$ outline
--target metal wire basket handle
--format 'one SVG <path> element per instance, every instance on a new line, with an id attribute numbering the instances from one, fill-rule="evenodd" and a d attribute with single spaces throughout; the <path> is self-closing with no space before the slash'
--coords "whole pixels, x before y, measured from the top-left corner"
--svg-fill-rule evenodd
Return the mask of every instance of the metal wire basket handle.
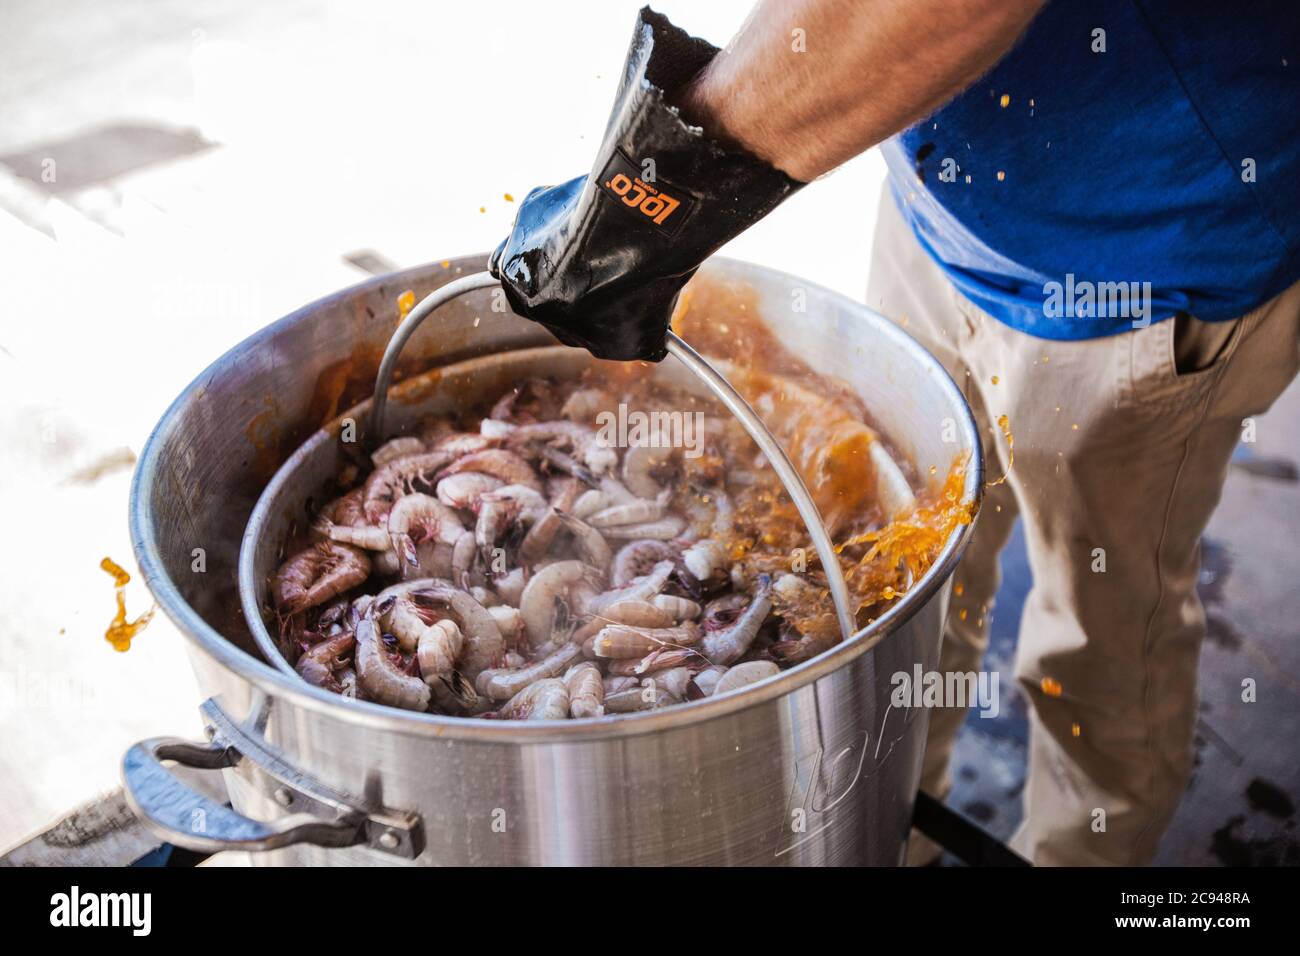
<path id="1" fill-rule="evenodd" d="M 773 467 L 804 522 L 825 572 L 841 630 L 846 640 L 857 631 L 848 590 L 833 544 L 807 487 L 783 449 L 749 404 L 708 361 L 670 330 L 667 336 L 667 350 L 704 384 L 740 422 Z M 402 320 L 387 346 L 377 375 L 368 431 L 369 440 L 376 444 L 383 440 L 388 392 L 399 355 L 412 335 L 428 316 L 445 303 L 462 294 L 498 285 L 498 281 L 488 272 L 480 272 L 451 281 L 428 295 Z"/>

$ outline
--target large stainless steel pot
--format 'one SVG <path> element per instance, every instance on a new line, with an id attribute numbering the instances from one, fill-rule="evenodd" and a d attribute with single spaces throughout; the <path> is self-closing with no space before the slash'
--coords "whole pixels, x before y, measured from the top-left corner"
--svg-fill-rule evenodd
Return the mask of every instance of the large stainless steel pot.
<path id="1" fill-rule="evenodd" d="M 949 580 L 972 528 L 956 528 L 941 557 L 901 602 L 853 639 L 751 692 L 618 719 L 557 725 L 457 720 L 345 700 L 297 681 L 259 659 L 238 606 L 235 573 L 243 525 L 268 477 L 307 436 L 369 390 L 403 289 L 413 288 L 418 298 L 454 277 L 483 268 L 481 255 L 372 280 L 312 304 L 254 335 L 213 364 L 169 408 L 142 453 L 132 489 L 130 530 L 147 585 L 190 642 L 210 742 L 151 739 L 128 750 L 122 766 L 129 800 L 148 824 L 176 844 L 202 850 L 250 848 L 272 863 L 375 863 L 409 859 L 422 864 L 895 864 L 901 860 L 920 768 L 927 714 L 890 705 L 897 675 L 935 667 Z M 772 270 L 716 258 L 702 272 L 703 281 L 743 284 L 754 291 L 762 316 L 807 363 L 854 386 L 897 451 L 923 475 L 966 454 L 966 497 L 977 505 L 982 484 L 980 440 L 966 403 L 941 366 L 902 331 L 856 302 Z M 496 310 L 487 291 L 455 299 L 406 346 L 409 370 L 550 343 L 542 329 Z M 166 769 L 166 760 L 225 770 L 232 810 L 187 789 Z M 803 301 L 806 311 L 791 315 L 791 301 Z"/>

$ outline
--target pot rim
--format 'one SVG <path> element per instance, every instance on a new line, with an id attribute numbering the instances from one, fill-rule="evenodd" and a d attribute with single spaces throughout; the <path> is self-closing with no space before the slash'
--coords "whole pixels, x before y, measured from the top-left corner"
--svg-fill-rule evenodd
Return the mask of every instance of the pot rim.
<path id="1" fill-rule="evenodd" d="M 366 280 L 313 301 L 252 334 L 211 363 L 172 401 L 143 446 L 133 477 L 129 499 L 129 523 L 133 550 L 145 583 L 167 615 L 194 647 L 264 692 L 316 713 L 380 731 L 487 743 L 510 744 L 547 741 L 588 741 L 638 735 L 733 714 L 793 693 L 870 651 L 900 628 L 943 587 L 969 542 L 983 498 L 983 449 L 972 411 L 952 378 L 933 355 L 899 327 L 869 307 L 842 294 L 775 269 L 715 255 L 704 266 L 730 273 L 738 269 L 796 281 L 848 306 L 849 310 L 913 354 L 960 410 L 960 428 L 971 450 L 964 472 L 964 502 L 972 506 L 972 521 L 955 527 L 938 558 L 905 597 L 864 629 L 810 660 L 750 686 L 740 693 L 682 703 L 662 710 L 559 721 L 503 721 L 419 713 L 339 696 L 292 678 L 236 646 L 210 625 L 185 599 L 164 568 L 152 522 L 151 495 L 159 470 L 166 467 L 161 452 L 181 410 L 201 391 L 234 351 L 263 346 L 280 330 L 325 307 L 398 280 L 427 281 L 440 268 L 432 263 Z M 444 272 L 447 281 L 481 267 L 487 255 L 452 258 Z"/>

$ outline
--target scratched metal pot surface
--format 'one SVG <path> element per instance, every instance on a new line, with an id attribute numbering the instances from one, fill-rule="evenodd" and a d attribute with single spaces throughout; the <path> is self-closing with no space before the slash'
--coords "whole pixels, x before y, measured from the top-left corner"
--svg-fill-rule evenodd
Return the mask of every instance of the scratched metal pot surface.
<path id="1" fill-rule="evenodd" d="M 935 668 L 950 578 L 972 526 L 958 527 L 935 565 L 891 611 L 848 642 L 747 692 L 658 711 L 563 724 L 461 720 L 348 701 L 295 680 L 261 660 L 240 612 L 235 577 L 243 525 L 273 471 L 314 431 L 366 396 L 395 319 L 397 295 L 412 287 L 418 299 L 448 280 L 483 269 L 484 257 L 474 256 L 368 281 L 305 307 L 245 340 L 200 375 L 167 410 L 141 455 L 132 490 L 130 525 L 140 570 L 160 604 L 186 636 L 202 694 L 210 741 L 147 740 L 128 750 L 122 765 L 128 800 L 156 833 L 196 850 L 248 849 L 259 863 L 288 864 L 897 864 L 901 860 L 921 765 L 926 711 L 891 707 L 895 674 Z M 771 269 L 715 258 L 701 271 L 702 280 L 747 286 L 757 297 L 761 315 L 809 365 L 853 385 L 896 452 L 922 476 L 967 452 L 966 495 L 978 504 L 983 461 L 974 422 L 959 391 L 935 360 L 903 332 L 859 303 Z M 410 373 L 486 355 L 553 343 L 541 328 L 493 308 L 489 291 L 456 298 L 427 321 L 404 352 L 403 367 Z M 232 806 L 226 808 L 185 787 L 169 770 L 169 761 L 224 771 Z M 428 392 L 408 385 L 394 404 L 429 402 Z M 790 314 L 795 289 L 806 295 L 806 312 Z M 205 549 L 206 571 L 195 572 L 195 548 Z"/>

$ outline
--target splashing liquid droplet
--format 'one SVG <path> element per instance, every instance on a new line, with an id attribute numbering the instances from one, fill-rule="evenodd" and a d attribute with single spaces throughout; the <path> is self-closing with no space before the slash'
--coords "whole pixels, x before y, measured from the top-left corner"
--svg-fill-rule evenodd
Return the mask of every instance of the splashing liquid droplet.
<path id="1" fill-rule="evenodd" d="M 1007 443 L 1008 453 L 1008 460 L 1006 469 L 1001 477 L 991 482 L 987 483 L 986 487 L 992 487 L 1005 483 L 1014 463 L 1014 438 L 1010 429 L 1008 416 L 1004 414 L 997 418 L 997 423 Z"/>
<path id="2" fill-rule="evenodd" d="M 397 300 L 399 322 L 405 319 L 415 305 L 415 296 L 413 290 L 408 289 L 400 294 Z"/>
<path id="3" fill-rule="evenodd" d="M 132 623 L 126 620 L 125 589 L 130 580 L 130 575 L 109 557 L 105 557 L 100 563 L 100 568 L 113 577 L 116 590 L 116 614 L 105 633 L 105 638 L 118 652 L 124 652 L 130 649 L 132 639 L 148 625 L 157 609 L 156 604 Z"/>

